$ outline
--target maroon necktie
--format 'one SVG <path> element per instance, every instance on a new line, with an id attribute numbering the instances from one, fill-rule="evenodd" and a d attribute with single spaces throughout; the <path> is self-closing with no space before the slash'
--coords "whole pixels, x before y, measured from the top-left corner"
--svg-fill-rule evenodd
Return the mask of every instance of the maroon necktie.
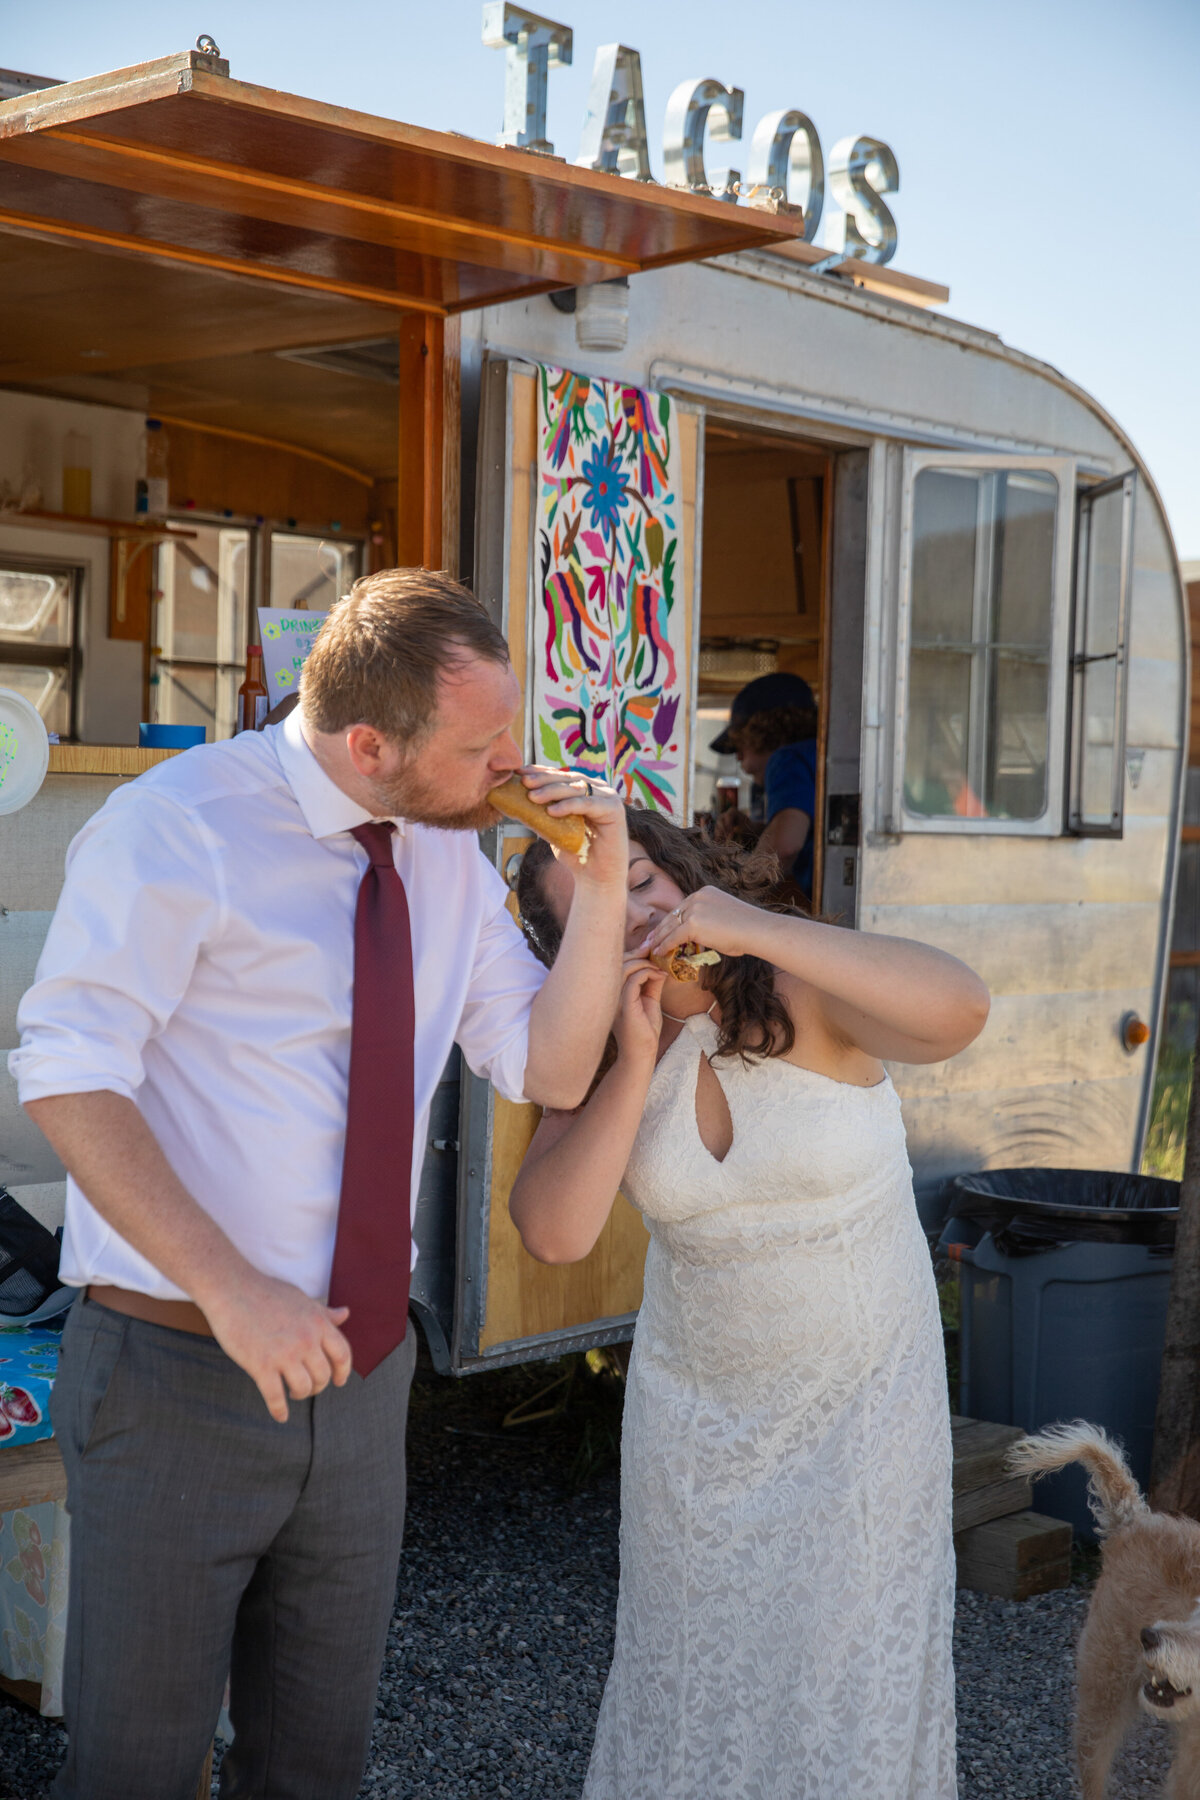
<path id="1" fill-rule="evenodd" d="M 403 1339 L 406 1331 L 411 1259 L 411 1177 L 414 1130 L 414 1051 L 415 1017 L 410 919 L 406 892 L 394 865 L 391 842 L 394 826 L 389 822 L 360 825 L 351 832 L 371 858 L 359 889 L 356 910 L 351 1043 L 344 1159 L 329 1304 L 351 1308 L 344 1332 L 352 1348 L 354 1369 L 365 1378 Z"/>

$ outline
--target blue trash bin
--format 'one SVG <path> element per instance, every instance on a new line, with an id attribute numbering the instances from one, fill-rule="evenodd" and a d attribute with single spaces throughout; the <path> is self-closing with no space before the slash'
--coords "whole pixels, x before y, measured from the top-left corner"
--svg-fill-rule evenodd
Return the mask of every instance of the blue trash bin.
<path id="1" fill-rule="evenodd" d="M 1083 1417 L 1120 1439 L 1142 1489 L 1148 1484 L 1178 1203 L 1178 1184 L 1157 1178 L 1093 1171 L 1031 1169 L 995 1171 L 958 1177 L 939 1248 L 957 1258 L 961 1271 L 960 1371 L 959 1410 L 967 1416 L 1037 1430 L 1050 1423 Z M 1038 1510 L 1070 1521 L 1081 1540 L 1094 1541 L 1094 1526 L 1086 1501 L 1086 1475 L 1075 1466 L 1036 1483 L 1034 1503 Z"/>

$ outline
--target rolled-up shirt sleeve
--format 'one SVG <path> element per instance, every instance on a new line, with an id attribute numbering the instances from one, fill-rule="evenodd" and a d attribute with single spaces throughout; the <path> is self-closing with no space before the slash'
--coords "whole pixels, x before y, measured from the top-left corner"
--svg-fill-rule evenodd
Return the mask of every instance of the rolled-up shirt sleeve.
<path id="1" fill-rule="evenodd" d="M 529 1050 L 530 1011 L 548 971 L 534 956 L 507 908 L 507 891 L 500 877 L 480 855 L 483 890 L 483 922 L 476 939 L 472 968 L 456 1039 L 472 1072 L 488 1077 L 501 1095 L 512 1101 L 523 1102 L 525 1071 Z"/>
<path id="2" fill-rule="evenodd" d="M 65 883 L 32 984 L 19 1005 L 17 1020 L 22 1042 L 8 1059 L 22 1102 L 63 1094 L 110 1090 L 133 1100 L 144 1078 L 143 1053 L 147 1042 L 163 1030 L 185 992 L 205 937 L 217 927 L 222 909 L 220 880 L 201 828 L 185 808 L 169 797 L 126 789 L 113 796 L 73 840 L 67 855 Z"/>

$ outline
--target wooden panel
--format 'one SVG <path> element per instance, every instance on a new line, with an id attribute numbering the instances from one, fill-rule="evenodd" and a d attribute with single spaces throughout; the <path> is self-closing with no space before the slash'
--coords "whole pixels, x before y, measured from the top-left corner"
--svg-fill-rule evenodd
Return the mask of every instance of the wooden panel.
<path id="1" fill-rule="evenodd" d="M 864 907 L 859 922 L 861 929 L 931 944 L 963 960 L 981 976 L 993 994 L 1037 994 L 1141 988 L 1153 983 L 1162 922 L 1160 907 L 1148 903 L 1098 903 L 1085 906 L 1040 905 Z"/>
<path id="2" fill-rule="evenodd" d="M 1186 584 L 1186 593 L 1191 645 L 1191 681 L 1188 762 L 1191 767 L 1200 763 L 1200 581 L 1193 581 Z"/>
<path id="3" fill-rule="evenodd" d="M 919 1180 L 932 1181 L 975 1170 L 1033 1166 L 1076 1168 L 1128 1169 L 1133 1157 L 1145 1069 L 1141 1055 L 1128 1058 L 1128 1073 L 1114 1079 L 1025 1084 L 982 1090 L 972 1096 L 957 1092 L 911 1097 L 907 1090 L 908 1068 L 893 1068 L 892 1075 L 901 1096 L 910 1159 Z"/>
<path id="4" fill-rule="evenodd" d="M 461 515 L 461 319 L 451 318 L 443 326 L 441 519 L 441 551 L 438 566 L 457 580 L 459 573 Z"/>
<path id="5" fill-rule="evenodd" d="M 540 748 L 533 740 L 532 677 L 529 662 L 529 638 L 532 627 L 533 559 L 533 527 L 536 486 L 537 440 L 537 378 L 533 373 L 515 369 L 509 372 L 509 393 L 506 542 L 504 602 L 504 623 L 512 664 L 523 694 L 523 716 L 514 727 L 514 733 L 529 761 L 540 761 Z"/>
<path id="6" fill-rule="evenodd" d="M 48 774 L 85 774 L 109 776 L 136 776 L 182 753 L 176 748 L 144 748 L 135 746 L 81 745 L 50 745 Z"/>
<path id="7" fill-rule="evenodd" d="M 682 590 L 685 606 L 684 643 L 686 647 L 686 665 L 689 670 L 695 666 L 694 649 L 701 599 L 697 577 L 697 516 L 699 492 L 702 414 L 684 406 L 675 413 L 680 455 L 681 483 Z M 693 760 L 690 753 L 681 757 L 680 819 L 685 825 L 691 822 Z M 690 692 L 690 673 L 687 679 L 689 697 L 686 704 L 691 711 L 696 697 Z"/>
<path id="8" fill-rule="evenodd" d="M 1136 1010 L 1144 1019 L 1153 1015 L 1154 990 L 1146 985 L 1101 993 L 1015 994 L 994 996 L 988 1022 L 975 1042 L 947 1063 L 905 1066 L 902 1093 L 913 1097 L 982 1092 L 1022 1085 L 1055 1085 L 1119 1079 L 1137 1059 L 1124 1050 L 1117 1031 L 1124 1011 Z"/>
<path id="9" fill-rule="evenodd" d="M 56 1442 L 52 1438 L 9 1448 L 0 1459 L 0 1512 L 7 1513 L 21 1507 L 66 1499 L 66 1477 L 61 1455 Z"/>
<path id="10" fill-rule="evenodd" d="M 188 413 L 180 375 L 170 376 L 171 365 L 211 363 L 204 385 L 223 385 L 222 362 L 255 352 L 383 336 L 397 328 L 395 312 L 333 296 L 301 293 L 194 269 L 166 268 L 134 256 L 121 257 L 51 241 L 5 235 L 3 241 L 4 281 L 0 286 L 0 380 L 22 382 L 87 378 L 81 398 L 104 398 L 96 383 L 111 375 L 164 369 L 161 384 L 152 381 L 153 405 Z M 113 382 L 112 404 L 131 404 L 126 386 Z M 231 416 L 224 423 L 249 425 Z"/>
<path id="11" fill-rule="evenodd" d="M 272 282 L 435 313 L 742 248 L 794 240 L 802 228 L 797 219 L 644 183 L 627 182 L 549 158 L 525 156 L 469 139 L 434 133 L 232 81 L 195 52 L 0 103 L 0 216 L 6 224 Z"/>
<path id="12" fill-rule="evenodd" d="M 197 427 L 175 416 L 166 421 L 172 505 L 218 514 L 226 512 L 326 526 L 336 519 L 348 535 L 364 535 L 368 521 L 370 476 L 349 474 L 303 450 L 238 436 L 221 429 Z M 281 363 L 283 385 L 298 365 Z M 225 375 L 236 393 L 237 370 L 228 370 Z"/>
<path id="13" fill-rule="evenodd" d="M 867 842 L 862 859 L 862 903 L 866 905 L 906 904 L 1065 903 L 1100 900 L 1144 901 L 1161 904 L 1168 843 L 1166 822 L 1128 818 L 1123 839 L 1047 839 L 911 833 L 895 841 Z"/>
<path id="14" fill-rule="evenodd" d="M 400 566 L 440 568 L 443 542 L 441 503 L 443 460 L 443 322 L 430 315 L 415 315 L 404 320 L 399 331 L 399 479 L 397 509 L 397 561 Z"/>
<path id="15" fill-rule="evenodd" d="M 493 1177 L 489 1227 L 487 1309 L 480 1344 L 483 1350 L 529 1337 L 584 1326 L 594 1321 L 637 1311 L 641 1301 L 643 1268 L 648 1235 L 637 1211 L 620 1195 L 593 1251 L 584 1261 L 565 1265 L 543 1265 L 528 1255 L 508 1214 L 507 1197 L 521 1161 L 537 1127 L 539 1108 L 513 1105 L 496 1096 L 493 1138 Z"/>

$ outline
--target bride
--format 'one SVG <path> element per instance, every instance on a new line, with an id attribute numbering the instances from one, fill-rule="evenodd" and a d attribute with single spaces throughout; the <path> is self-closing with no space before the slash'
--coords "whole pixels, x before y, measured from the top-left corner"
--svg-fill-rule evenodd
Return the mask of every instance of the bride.
<path id="1" fill-rule="evenodd" d="M 589 1100 L 573 1114 L 546 1114 L 515 1185 L 509 1207 L 528 1251 L 547 1263 L 580 1260 L 595 1244 L 619 1187 L 643 1213 L 651 1237 L 630 1367 L 622 1435 L 621 1568 L 615 1647 L 584 1792 L 586 1800 L 949 1800 L 956 1792 L 951 1638 L 954 1595 L 949 1414 L 936 1290 L 914 1203 L 899 1102 L 881 1061 L 938 1063 L 972 1042 L 988 1015 L 987 989 L 965 965 L 925 945 L 828 926 L 765 904 L 774 862 L 712 844 L 650 812 L 630 809 L 625 987 L 611 1047 Z M 541 841 L 525 855 L 517 893 L 524 927 L 544 961 L 554 959 L 574 885 Z M 696 984 L 665 977 L 646 959 L 693 939 L 721 955 Z"/>

